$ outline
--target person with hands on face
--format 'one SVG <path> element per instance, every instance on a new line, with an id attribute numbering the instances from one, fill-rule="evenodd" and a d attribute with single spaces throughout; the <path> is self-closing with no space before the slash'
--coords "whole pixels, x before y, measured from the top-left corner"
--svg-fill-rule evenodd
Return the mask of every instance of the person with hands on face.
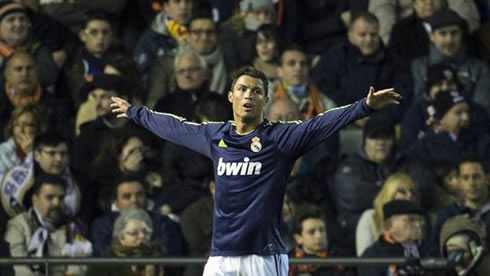
<path id="1" fill-rule="evenodd" d="M 199 152 L 211 158 L 215 169 L 215 179 L 216 183 L 212 246 L 211 255 L 205 267 L 204 275 L 223 274 L 222 270 L 239 272 L 245 275 L 287 275 L 288 271 L 287 253 L 280 232 L 280 218 L 288 176 L 296 159 L 310 149 L 319 144 L 346 125 L 389 104 L 398 104 L 402 97 L 391 88 L 375 92 L 372 86 L 366 98 L 347 106 L 322 113 L 305 122 L 273 123 L 264 118 L 264 107 L 268 100 L 267 94 L 268 80 L 264 73 L 248 66 L 240 69 L 235 77 L 227 98 L 232 104 L 234 121 L 202 124 L 193 123 L 171 114 L 157 113 L 143 107 L 136 107 L 121 98 L 113 97 L 113 112 L 120 118 L 128 118 L 162 138 Z"/>
<path id="2" fill-rule="evenodd" d="M 35 104 L 25 104 L 14 109 L 8 122 L 4 133 L 6 140 L 0 144 L 0 180 L 3 179 L 3 175 L 10 169 L 24 161 L 28 154 L 32 152 L 34 139 L 36 135 L 45 131 L 47 127 L 46 117 L 41 107 Z"/>

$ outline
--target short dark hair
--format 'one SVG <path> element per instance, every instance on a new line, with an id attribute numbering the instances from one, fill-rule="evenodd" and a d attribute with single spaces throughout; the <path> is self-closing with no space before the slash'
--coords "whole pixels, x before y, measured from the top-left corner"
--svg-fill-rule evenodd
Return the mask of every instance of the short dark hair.
<path id="1" fill-rule="evenodd" d="M 110 28 L 114 30 L 115 26 L 114 25 L 114 15 L 108 12 L 101 10 L 90 10 L 85 13 L 83 27 L 82 25 L 82 30 L 86 28 L 90 22 L 95 20 L 108 22 L 107 23 L 112 27 Z"/>
<path id="2" fill-rule="evenodd" d="M 57 134 L 53 132 L 47 132 L 36 136 L 34 140 L 33 146 L 33 150 L 35 151 L 40 149 L 40 148 L 44 146 L 48 146 L 55 147 L 63 143 L 68 145 L 67 141 L 64 138 Z"/>
<path id="3" fill-rule="evenodd" d="M 458 169 L 458 176 L 459 174 L 460 168 L 462 164 L 472 163 L 480 165 L 484 173 L 486 174 L 488 169 L 487 166 L 487 164 L 481 159 L 477 157 L 473 156 L 464 156 L 464 158 L 459 161 L 457 169 Z"/>
<path id="4" fill-rule="evenodd" d="M 190 27 L 193 21 L 203 19 L 207 19 L 213 22 L 215 29 L 218 29 L 217 26 L 216 22 L 213 19 L 213 17 L 211 13 L 207 11 L 203 10 L 197 10 L 195 13 L 194 11 L 188 22 L 186 27 L 187 27 L 188 30 L 190 30 Z"/>
<path id="5" fill-rule="evenodd" d="M 285 46 L 280 53 L 279 58 L 279 65 L 282 66 L 283 64 L 283 57 L 284 53 L 292 51 L 295 51 L 303 53 L 306 57 L 306 53 L 303 47 L 302 47 L 298 44 L 292 43 Z"/>
<path id="6" fill-rule="evenodd" d="M 298 207 L 295 212 L 294 216 L 294 220 L 293 229 L 294 234 L 301 234 L 302 232 L 303 222 L 308 219 L 319 219 L 325 222 L 324 217 L 324 216 L 321 210 L 318 206 L 310 204 L 305 204 L 298 206 Z"/>
<path id="7" fill-rule="evenodd" d="M 261 71 L 251 66 L 243 66 L 236 71 L 233 76 L 233 79 L 231 87 L 232 92 L 238 78 L 244 75 L 254 78 L 259 79 L 262 81 L 265 95 L 267 95 L 268 87 L 268 83 L 267 76 Z"/>
<path id="8" fill-rule="evenodd" d="M 349 28 L 350 31 L 352 27 L 357 20 L 362 19 L 371 24 L 377 24 L 378 26 L 380 25 L 379 22 L 378 18 L 373 14 L 369 12 L 365 11 L 355 11 L 353 15 L 348 28 Z"/>
<path id="9" fill-rule="evenodd" d="M 46 173 L 41 174 L 35 177 L 32 188 L 31 189 L 32 195 L 38 195 L 42 187 L 43 186 L 47 184 L 52 185 L 59 186 L 66 190 L 67 184 L 65 180 L 59 175 L 50 174 Z"/>
<path id="10" fill-rule="evenodd" d="M 223 96 L 212 93 L 207 96 L 203 98 L 198 100 L 195 104 L 195 116 L 198 121 L 202 122 L 201 118 L 205 117 L 210 121 L 226 121 L 232 119 L 232 110 L 228 101 Z"/>
<path id="11" fill-rule="evenodd" d="M 131 182 L 137 182 L 141 184 L 145 192 L 145 196 L 147 194 L 146 187 L 146 182 L 144 178 L 141 174 L 137 173 L 123 173 L 120 175 L 114 180 L 113 185 L 112 193 L 113 199 L 116 199 L 119 186 L 120 186 L 124 183 Z"/>

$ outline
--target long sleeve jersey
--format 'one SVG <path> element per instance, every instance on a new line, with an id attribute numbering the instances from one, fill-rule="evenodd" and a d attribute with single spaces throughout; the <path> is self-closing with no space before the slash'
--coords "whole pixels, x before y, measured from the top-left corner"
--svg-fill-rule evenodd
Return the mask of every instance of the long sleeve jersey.
<path id="1" fill-rule="evenodd" d="M 129 107 L 128 118 L 160 137 L 173 143 L 182 145 L 209 157 L 213 162 L 216 185 L 211 256 L 237 256 L 253 254 L 262 255 L 285 254 L 286 250 L 280 231 L 280 218 L 288 177 L 296 159 L 348 124 L 369 114 L 371 110 L 364 99 L 350 105 L 333 109 L 320 114 L 305 122 L 298 121 L 273 123 L 265 120 L 250 133 L 243 135 L 237 133 L 234 121 L 197 124 L 171 114 L 154 112 L 145 107 Z"/>

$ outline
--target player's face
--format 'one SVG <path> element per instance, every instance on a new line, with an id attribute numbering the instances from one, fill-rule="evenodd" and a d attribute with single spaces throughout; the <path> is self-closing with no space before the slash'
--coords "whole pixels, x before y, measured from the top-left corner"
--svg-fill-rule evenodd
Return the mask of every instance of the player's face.
<path id="1" fill-rule="evenodd" d="M 320 251 L 325 249 L 327 241 L 325 223 L 321 219 L 315 218 L 308 218 L 302 222 L 302 231 L 301 235 L 296 234 L 295 237 L 297 244 L 301 246 L 306 253 L 314 255 L 320 253 Z"/>
<path id="2" fill-rule="evenodd" d="M 264 106 L 268 99 L 262 80 L 260 79 L 245 75 L 241 75 L 236 81 L 233 87 L 233 91 L 228 92 L 228 99 L 232 104 L 235 120 L 240 120 L 244 122 L 253 122 L 258 120 L 261 121 L 262 119 Z"/>

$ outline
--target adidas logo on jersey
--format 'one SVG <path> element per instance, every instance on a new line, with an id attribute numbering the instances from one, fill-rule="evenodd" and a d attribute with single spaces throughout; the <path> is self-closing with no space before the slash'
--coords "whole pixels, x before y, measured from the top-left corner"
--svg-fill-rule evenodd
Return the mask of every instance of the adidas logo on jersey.
<path id="1" fill-rule="evenodd" d="M 260 175 L 262 164 L 261 162 L 249 162 L 250 160 L 247 156 L 242 160 L 245 162 L 223 162 L 223 158 L 219 158 L 217 169 L 217 175 L 221 176 L 224 175 L 230 176 L 235 175 Z"/>

